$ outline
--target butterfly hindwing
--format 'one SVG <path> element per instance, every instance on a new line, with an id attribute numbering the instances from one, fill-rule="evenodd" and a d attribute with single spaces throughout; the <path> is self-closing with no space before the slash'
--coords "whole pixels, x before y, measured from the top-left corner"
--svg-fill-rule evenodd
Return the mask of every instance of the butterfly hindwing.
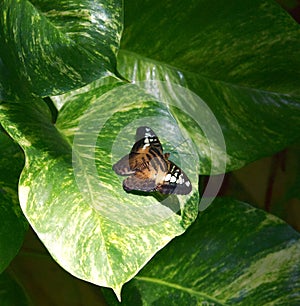
<path id="1" fill-rule="evenodd" d="M 156 185 L 156 184 L 155 180 L 147 179 L 143 179 L 139 177 L 136 175 L 132 175 L 123 181 L 123 186 L 124 190 L 128 192 L 133 191 L 137 191 L 150 192 L 155 191 Z"/>
<path id="2" fill-rule="evenodd" d="M 137 191 L 150 192 L 157 191 L 163 194 L 178 194 L 182 195 L 190 193 L 192 189 L 191 183 L 185 173 L 174 163 L 168 160 L 169 153 L 163 154 L 163 150 L 160 142 L 158 138 L 151 128 L 144 126 L 137 128 L 136 135 L 136 142 L 133 146 L 129 154 L 120 159 L 117 163 L 113 165 L 113 169 L 117 174 L 129 177 L 123 181 L 123 187 L 126 192 Z"/>
<path id="3" fill-rule="evenodd" d="M 165 194 L 176 194 L 183 195 L 188 194 L 190 193 L 192 189 L 192 185 L 186 174 L 175 164 L 172 162 L 168 160 L 168 171 L 165 176 L 163 182 L 157 186 L 157 189 L 160 193 Z"/>

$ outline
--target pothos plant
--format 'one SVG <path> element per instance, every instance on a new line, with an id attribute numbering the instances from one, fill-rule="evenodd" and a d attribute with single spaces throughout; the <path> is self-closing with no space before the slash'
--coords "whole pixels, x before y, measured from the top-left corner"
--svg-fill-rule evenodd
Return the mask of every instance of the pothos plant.
<path id="1" fill-rule="evenodd" d="M 17 253 L 29 224 L 60 266 L 76 277 L 112 290 L 103 290 L 109 304 L 140 305 L 296 305 L 300 303 L 299 268 L 300 235 L 280 219 L 236 200 L 217 197 L 224 173 L 238 169 L 251 162 L 279 151 L 295 141 L 299 135 L 300 27 L 272 0 L 244 2 L 236 1 L 144 1 L 140 3 L 131 0 L 59 1 L 25 1 L 3 0 L 0 5 L 0 79 L 1 161 L 0 252 L 1 290 L 0 301 L 16 298 L 10 294 L 14 285 L 4 271 Z M 157 133 L 165 152 L 171 152 L 170 159 L 183 169 L 194 186 L 189 194 L 164 196 L 157 193 L 127 193 L 122 188 L 123 179 L 113 171 L 112 165 L 131 150 L 138 126 L 149 126 Z M 211 177 L 199 193 L 198 176 Z M 19 303 L 28 304 L 19 290 Z"/>

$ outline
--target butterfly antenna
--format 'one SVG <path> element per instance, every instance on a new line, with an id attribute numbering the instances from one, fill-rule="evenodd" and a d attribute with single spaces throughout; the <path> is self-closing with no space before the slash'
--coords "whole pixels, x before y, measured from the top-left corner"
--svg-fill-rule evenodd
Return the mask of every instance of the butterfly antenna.
<path id="1" fill-rule="evenodd" d="M 186 139 L 184 140 L 180 143 L 178 145 L 174 146 L 174 149 L 169 151 L 169 154 L 172 154 L 177 153 L 177 148 L 181 146 L 183 144 L 189 141 L 189 139 Z M 194 154 L 189 153 L 182 153 L 180 154 L 190 156 Z"/>

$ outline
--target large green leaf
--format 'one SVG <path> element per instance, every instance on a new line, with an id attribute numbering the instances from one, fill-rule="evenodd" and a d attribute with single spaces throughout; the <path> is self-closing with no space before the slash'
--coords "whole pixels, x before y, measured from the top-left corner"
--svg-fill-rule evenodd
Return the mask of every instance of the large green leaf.
<path id="1" fill-rule="evenodd" d="M 27 162 L 20 178 L 19 195 L 22 209 L 30 223 L 57 262 L 75 276 L 102 286 L 112 287 L 118 296 L 124 282 L 132 278 L 154 254 L 176 236 L 182 234 L 195 218 L 198 212 L 198 154 L 183 155 L 192 151 L 194 147 L 182 125 L 176 122 L 167 106 L 159 102 L 135 86 L 111 79 L 104 80 L 93 89 L 70 97 L 70 101 L 61 109 L 57 122 L 57 128 L 51 124 L 51 116 L 45 105 L 40 101 L 33 98 L 29 101 L 1 103 L 0 120 L 12 136 L 24 149 Z M 122 188 L 122 179 L 112 171 L 112 164 L 129 152 L 133 144 L 136 128 L 145 124 L 151 126 L 159 136 L 166 151 L 183 142 L 182 152 L 172 153 L 170 158 L 183 168 L 192 182 L 193 190 L 190 195 L 164 197 L 157 195 L 151 196 L 128 194 Z"/>
<path id="2" fill-rule="evenodd" d="M 7 96 L 11 94 L 11 90 L 18 90 L 30 85 L 32 91 L 41 96 L 67 91 L 73 88 L 82 86 L 104 75 L 115 73 L 116 59 L 122 28 L 121 0 L 87 1 L 83 0 L 75 1 L 25 1 L 1 0 L 0 23 L 0 96 Z"/>
<path id="3" fill-rule="evenodd" d="M 153 0 L 143 1 L 143 5 L 139 5 L 133 0 L 125 0 L 124 29 L 121 46 L 124 49 L 175 67 L 180 71 L 194 73 L 210 79 L 228 82 L 238 85 L 291 94 L 299 94 L 300 64 L 300 31 L 299 26 L 274 0 L 229 1 L 224 0 L 220 1 L 197 0 L 185 1 L 176 0 L 171 2 L 167 1 Z"/>
<path id="4" fill-rule="evenodd" d="M 124 282 L 132 278 L 151 257 L 174 237 L 182 234 L 194 219 L 197 212 L 197 173 L 223 173 L 227 162 L 227 170 L 241 167 L 244 163 L 280 149 L 293 140 L 299 132 L 297 98 L 232 86 L 229 82 L 282 92 L 297 93 L 298 58 L 298 30 L 288 17 L 269 1 L 248 3 L 251 9 L 247 11 L 246 4 L 235 4 L 242 9 L 239 14 L 233 4 L 228 5 L 211 19 L 209 13 L 215 4 L 205 1 L 191 1 L 188 7 L 179 1 L 159 3 L 145 1 L 141 7 L 125 2 L 127 26 L 123 42 L 124 52 L 120 54 L 118 65 L 121 72 L 129 79 L 137 81 L 160 79 L 166 83 L 146 82 L 133 86 L 108 78 L 65 96 L 56 127 L 51 124 L 51 115 L 41 100 L 19 94 L 15 100 L 13 91 L 33 91 L 39 95 L 55 94 L 87 83 L 99 76 L 114 73 L 115 56 L 120 36 L 120 3 L 106 1 L 102 6 L 90 7 L 96 3 L 7 1 L 1 2 L 0 31 L 0 98 L 9 100 L 1 103 L 0 119 L 4 126 L 25 151 L 26 163 L 20 182 L 20 198 L 23 211 L 33 227 L 54 258 L 73 275 L 102 286 L 112 287 L 118 295 Z M 122 188 L 122 179 L 113 173 L 111 165 L 128 152 L 133 144 L 135 131 L 139 125 L 149 125 L 156 131 L 166 151 L 173 151 L 170 158 L 183 168 L 193 183 L 193 194 L 185 197 L 157 197 L 126 194 Z M 283 62 L 282 41 L 287 42 L 283 46 L 294 56 L 292 66 Z M 274 22 L 262 38 L 263 19 Z M 220 122 L 229 149 L 226 154 L 220 127 L 213 113 Z M 279 33 L 278 23 L 286 26 L 284 35 Z M 252 41 L 259 41 L 256 47 L 248 48 Z M 233 20 L 244 27 L 231 27 Z M 202 19 L 198 16 L 196 8 L 201 8 Z M 29 35 L 20 35 L 21 29 L 26 30 Z M 105 24 L 103 33 L 96 32 Z M 266 5 L 271 19 L 265 12 Z M 148 26 L 154 31 L 149 34 Z M 249 16 L 255 16 L 254 23 Z M 180 213 L 174 213 L 180 207 Z"/>
<path id="5" fill-rule="evenodd" d="M 218 199 L 203 213 L 198 218 L 185 234 L 177 238 L 155 256 L 147 266 L 130 282 L 124 286 L 122 296 L 123 300 L 120 304 L 105 290 L 110 305 L 165 305 L 169 306 L 174 305 L 300 305 L 300 235 L 278 218 L 243 203 L 227 199 Z"/>
<path id="6" fill-rule="evenodd" d="M 278 152 L 294 141 L 300 134 L 299 114 L 300 110 L 300 96 L 283 94 L 278 92 L 299 94 L 299 74 L 300 60 L 299 51 L 300 31 L 298 25 L 273 1 L 253 1 L 240 3 L 236 1 L 228 3 L 198 0 L 187 2 L 177 1 L 170 3 L 163 1 L 148 1 L 141 7 L 130 1 L 125 1 L 125 28 L 118 60 L 118 69 L 125 77 L 161 99 L 173 99 L 173 104 L 177 105 L 191 116 L 202 130 L 213 130 L 220 124 L 226 145 L 226 156 L 222 151 L 220 130 L 211 133 L 212 138 L 220 140 L 207 143 L 199 138 L 199 129 L 188 120 L 184 126 L 189 131 L 197 145 L 202 148 L 202 159 L 209 159 L 211 152 L 218 154 L 220 159 L 225 156 L 227 171 L 237 169 L 252 161 Z M 223 173 L 223 161 L 221 167 L 201 168 L 201 173 Z M 287 60 L 286 54 L 281 50 L 287 50 L 291 56 L 291 61 Z M 178 93 L 179 85 L 190 90 L 195 94 L 183 89 Z"/>
<path id="7" fill-rule="evenodd" d="M 3 132 L 1 127 L 0 132 L 0 160 L 1 158 L 0 167 L 0 273 L 8 266 L 10 262 L 15 256 L 19 250 L 23 242 L 24 235 L 28 226 L 20 208 L 18 198 L 18 179 L 24 163 L 24 157 L 18 145 L 12 141 L 12 140 L 8 135 Z"/>
<path id="8" fill-rule="evenodd" d="M 192 117 L 196 125 L 188 120 L 185 120 L 185 127 L 202 153 L 201 159 L 209 160 L 211 155 L 217 154 L 220 162 L 220 166 L 201 168 L 201 173 L 222 173 L 224 169 L 224 162 L 226 162 L 227 171 L 238 169 L 248 163 L 281 150 L 297 139 L 300 134 L 300 123 L 299 119 L 300 109 L 300 97 L 242 87 L 229 83 L 214 81 L 197 74 L 179 70 L 166 64 L 157 62 L 130 52 L 121 50 L 118 59 L 118 66 L 121 73 L 136 84 L 161 100 L 167 100 L 171 104 L 175 105 Z M 211 141 L 207 143 L 201 136 L 201 129 Z M 224 139 L 226 144 L 226 154 L 225 150 Z"/>

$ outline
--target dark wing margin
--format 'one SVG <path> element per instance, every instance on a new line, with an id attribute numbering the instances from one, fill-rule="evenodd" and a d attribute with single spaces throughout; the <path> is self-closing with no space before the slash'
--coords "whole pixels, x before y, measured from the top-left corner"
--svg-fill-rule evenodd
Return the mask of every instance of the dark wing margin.
<path id="1" fill-rule="evenodd" d="M 157 136 L 152 129 L 146 126 L 143 126 L 136 129 L 136 142 L 133 147 L 131 151 L 131 153 L 140 153 L 141 150 L 145 150 L 151 148 L 152 148 L 158 151 L 160 155 L 163 155 L 163 151 L 162 146 Z"/>
<path id="2" fill-rule="evenodd" d="M 122 176 L 126 176 L 131 175 L 135 173 L 130 167 L 129 162 L 129 155 L 130 154 L 126 155 L 122 158 L 116 163 L 114 164 L 112 168 L 115 172 L 117 174 Z"/>
<path id="3" fill-rule="evenodd" d="M 153 130 L 149 127 L 145 126 L 140 126 L 142 127 L 137 128 L 136 133 L 136 142 L 144 138 L 145 138 L 145 136 L 153 138 L 157 138 L 157 137 Z"/>

